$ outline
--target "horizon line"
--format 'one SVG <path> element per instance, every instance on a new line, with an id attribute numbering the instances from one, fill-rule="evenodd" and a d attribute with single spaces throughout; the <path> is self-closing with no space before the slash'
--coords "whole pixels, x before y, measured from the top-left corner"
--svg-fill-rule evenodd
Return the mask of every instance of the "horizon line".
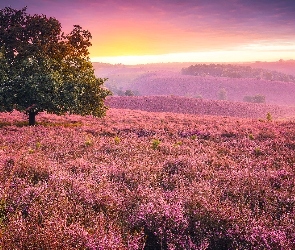
<path id="1" fill-rule="evenodd" d="M 253 53 L 249 53 L 249 51 L 243 50 L 233 50 L 229 51 L 219 51 L 197 52 L 171 53 L 167 54 L 153 55 L 131 55 L 109 56 L 96 56 L 90 57 L 91 62 L 96 62 L 112 64 L 135 65 L 145 64 L 168 63 L 188 63 L 192 62 L 207 63 L 233 63 L 268 62 L 272 62 L 294 60 L 295 56 L 295 51 L 271 51 L 271 54 L 269 50 L 261 51 L 250 51 Z"/>

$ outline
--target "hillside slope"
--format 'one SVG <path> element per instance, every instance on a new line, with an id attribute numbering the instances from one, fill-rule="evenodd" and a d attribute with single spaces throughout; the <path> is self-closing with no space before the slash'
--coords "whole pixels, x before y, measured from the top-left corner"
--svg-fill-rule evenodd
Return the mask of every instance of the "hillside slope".
<path id="1" fill-rule="evenodd" d="M 204 77 L 200 76 L 195 76 L 183 75 L 175 73 L 165 72 L 156 72 L 152 73 L 148 73 L 139 77 L 129 86 L 130 88 L 138 91 L 142 96 L 151 95 L 173 95 L 193 97 L 200 97 L 207 99 L 217 100 L 221 90 L 225 90 L 227 96 L 227 100 L 242 102 L 245 96 L 250 96 L 261 95 L 265 96 L 266 102 L 267 104 L 288 105 L 295 105 L 295 83 L 291 82 L 273 81 L 262 80 L 250 78 L 241 78 L 239 79 L 223 77 L 216 77 L 208 76 Z"/>
<path id="2" fill-rule="evenodd" d="M 259 118 L 264 119 L 269 112 L 274 119 L 287 119 L 295 117 L 295 107 L 289 107 L 273 105 L 236 102 L 222 101 L 214 101 L 192 98 L 172 96 L 146 96 L 144 97 L 108 97 L 106 103 L 109 107 L 114 108 L 125 109 L 142 110 L 152 112 L 168 112 L 188 114 L 206 115 L 225 116 L 248 118 Z"/>
<path id="3" fill-rule="evenodd" d="M 295 75 L 294 69 L 295 61 L 290 61 L 282 61 L 269 63 L 265 62 L 242 64 L 238 64 L 231 67 L 235 73 L 247 76 L 242 72 L 250 73 L 251 78 L 237 78 L 209 76 L 210 75 L 202 76 L 182 75 L 181 70 L 195 63 L 178 63 L 158 64 L 136 65 L 131 66 L 123 65 L 111 65 L 94 63 L 95 71 L 97 76 L 109 78 L 105 85 L 116 95 L 124 95 L 125 90 L 131 90 L 137 95 L 145 96 L 150 95 L 172 95 L 192 97 L 200 97 L 204 99 L 216 100 L 220 99 L 219 94 L 222 91 L 226 93 L 226 100 L 240 102 L 247 96 L 264 95 L 266 104 L 287 105 L 291 105 L 295 106 L 295 83 L 275 80 L 273 79 L 280 79 L 280 72 Z M 273 80 L 266 80 L 261 78 L 270 76 L 264 74 L 263 68 L 269 70 L 278 72 L 271 72 Z M 208 65 L 209 69 L 215 67 Z M 227 69 L 225 64 L 223 70 Z M 248 72 L 250 66 L 252 69 Z M 258 72 L 260 74 L 254 75 Z M 240 67 L 242 71 L 239 71 Z"/>

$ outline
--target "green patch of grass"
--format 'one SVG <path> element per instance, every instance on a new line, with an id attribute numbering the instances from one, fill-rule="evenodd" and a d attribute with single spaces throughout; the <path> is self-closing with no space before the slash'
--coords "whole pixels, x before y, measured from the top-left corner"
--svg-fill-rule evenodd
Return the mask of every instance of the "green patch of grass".
<path id="1" fill-rule="evenodd" d="M 114 139 L 115 144 L 119 144 L 121 140 L 118 136 L 115 136 Z"/>
<path id="2" fill-rule="evenodd" d="M 250 140 L 254 140 L 255 138 L 253 134 L 249 134 L 249 138 Z"/>
<path id="3" fill-rule="evenodd" d="M 153 139 L 151 143 L 152 150 L 153 149 L 155 150 L 159 148 L 161 141 L 158 139 Z"/>
<path id="4" fill-rule="evenodd" d="M 267 121 L 272 121 L 272 116 L 270 112 L 268 112 L 266 116 Z"/>

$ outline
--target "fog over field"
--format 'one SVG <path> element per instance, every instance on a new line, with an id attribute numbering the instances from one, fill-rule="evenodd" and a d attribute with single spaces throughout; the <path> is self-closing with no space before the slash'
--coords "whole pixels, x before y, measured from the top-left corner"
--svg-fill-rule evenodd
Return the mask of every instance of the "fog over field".
<path id="1" fill-rule="evenodd" d="M 170 95 L 188 97 L 209 100 L 225 100 L 235 102 L 244 102 L 256 96 L 260 96 L 264 97 L 263 103 L 275 105 L 291 106 L 295 106 L 295 61 L 292 60 L 286 61 L 281 60 L 276 62 L 260 62 L 237 64 L 208 64 L 185 63 L 151 64 L 131 66 L 122 65 L 98 64 L 94 64 L 96 74 L 108 78 L 106 85 L 115 95 L 125 95 L 126 90 L 132 91 L 131 95 L 148 96 L 165 96 Z M 195 65 L 205 65 L 210 68 L 211 72 L 188 74 L 184 71 Z M 213 72 L 214 68 L 220 69 L 223 66 L 223 71 L 221 75 Z M 227 70 L 231 70 L 230 74 Z"/>

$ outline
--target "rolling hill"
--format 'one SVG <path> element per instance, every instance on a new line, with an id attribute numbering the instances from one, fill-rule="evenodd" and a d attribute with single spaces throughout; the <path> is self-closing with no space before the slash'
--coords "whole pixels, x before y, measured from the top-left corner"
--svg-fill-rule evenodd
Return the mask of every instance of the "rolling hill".
<path id="1" fill-rule="evenodd" d="M 247 97 L 259 95 L 265 97 L 265 103 L 270 104 L 295 106 L 295 83 L 287 80 L 289 78 L 280 71 L 273 71 L 277 65 L 278 70 L 284 70 L 289 73 L 292 71 L 293 62 L 257 63 L 239 65 L 230 67 L 241 70 L 233 73 L 240 74 L 239 78 L 226 76 L 202 74 L 200 75 L 185 75 L 181 73 L 182 69 L 189 68 L 190 63 L 181 63 L 141 65 L 130 66 L 122 65 L 108 65 L 98 66 L 101 64 L 95 64 L 96 74 L 101 77 L 107 77 L 106 87 L 113 91 L 114 95 L 124 95 L 124 91 L 131 90 L 136 95 L 143 96 L 170 95 L 203 98 L 209 100 L 218 100 L 221 90 L 226 94 L 226 100 L 236 102 L 242 102 Z M 273 80 L 264 79 L 269 77 Z M 230 71 L 226 73 L 230 76 Z M 262 68 L 254 68 L 260 66 Z M 249 74 L 249 68 L 251 69 Z"/>
<path id="2" fill-rule="evenodd" d="M 188 114 L 203 115 L 225 116 L 258 119 L 265 119 L 267 114 L 270 113 L 273 119 L 294 119 L 295 115 L 295 107 L 282 106 L 262 104 L 239 102 L 220 101 L 208 100 L 175 96 L 139 96 L 135 97 L 107 97 L 106 105 L 112 108 L 125 109 L 140 110 L 152 112 L 167 112 Z"/>

